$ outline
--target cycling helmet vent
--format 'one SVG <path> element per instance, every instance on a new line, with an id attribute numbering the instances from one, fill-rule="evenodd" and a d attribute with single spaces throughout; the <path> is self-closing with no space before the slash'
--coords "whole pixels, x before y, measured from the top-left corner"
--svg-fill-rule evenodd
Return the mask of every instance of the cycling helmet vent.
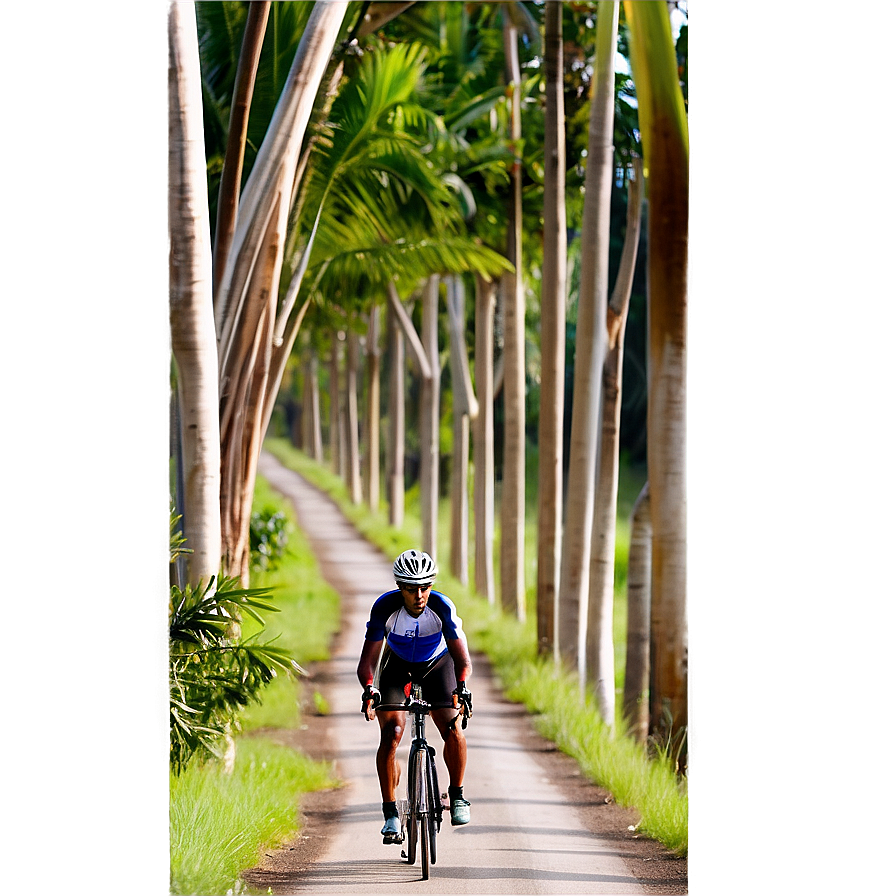
<path id="1" fill-rule="evenodd" d="M 396 582 L 400 584 L 423 585 L 432 584 L 437 573 L 437 567 L 432 557 L 424 551 L 406 550 L 397 557 L 393 565 L 393 574 Z"/>

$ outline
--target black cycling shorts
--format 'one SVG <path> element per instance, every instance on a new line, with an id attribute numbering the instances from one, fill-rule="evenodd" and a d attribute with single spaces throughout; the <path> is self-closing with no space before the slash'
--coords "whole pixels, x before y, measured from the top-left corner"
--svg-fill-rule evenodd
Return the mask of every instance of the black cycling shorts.
<path id="1" fill-rule="evenodd" d="M 453 692 L 457 686 L 456 675 L 453 661 L 447 650 L 440 656 L 430 661 L 422 663 L 411 663 L 400 659 L 387 645 L 384 649 L 379 678 L 379 687 L 382 697 L 382 703 L 395 705 L 404 704 L 409 693 L 412 680 L 422 685 L 422 698 L 436 708 L 454 706 Z"/>

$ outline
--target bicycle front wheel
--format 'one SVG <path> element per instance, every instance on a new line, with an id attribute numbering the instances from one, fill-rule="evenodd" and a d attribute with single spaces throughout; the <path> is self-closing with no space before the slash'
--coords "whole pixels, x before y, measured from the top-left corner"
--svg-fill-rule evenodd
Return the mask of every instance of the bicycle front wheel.
<path id="1" fill-rule="evenodd" d="M 408 796 L 407 817 L 407 863 L 413 865 L 416 860 L 420 826 L 419 821 L 422 801 L 426 791 L 422 785 L 425 784 L 423 757 L 422 750 L 413 750 L 409 758 L 407 792 Z"/>
<path id="2" fill-rule="evenodd" d="M 428 814 L 422 816 L 419 820 L 418 829 L 422 871 L 422 880 L 428 880 L 430 875 L 430 851 L 434 842 L 431 837 L 431 818 Z"/>
<path id="3" fill-rule="evenodd" d="M 427 769 L 426 782 L 428 802 L 428 808 L 426 820 L 429 836 L 429 855 L 431 864 L 436 864 L 437 859 L 436 846 L 436 836 L 438 832 L 441 813 L 441 805 L 438 787 L 437 774 L 433 756 L 431 752 L 427 757 Z"/>

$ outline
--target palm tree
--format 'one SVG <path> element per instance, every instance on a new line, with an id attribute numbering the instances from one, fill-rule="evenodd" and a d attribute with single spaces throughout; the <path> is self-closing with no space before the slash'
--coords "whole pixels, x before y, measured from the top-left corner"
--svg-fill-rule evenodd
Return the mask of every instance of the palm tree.
<path id="1" fill-rule="evenodd" d="M 248 130 L 249 116 L 263 40 L 271 6 L 269 1 L 249 3 L 242 43 L 236 74 L 227 133 L 227 143 L 224 155 L 218 198 L 213 264 L 214 283 L 220 283 L 234 233 Z M 223 15 L 229 13 L 225 4 L 220 4 Z"/>
<path id="2" fill-rule="evenodd" d="M 387 309 L 387 336 L 389 348 L 388 386 L 389 392 L 389 423 L 388 456 L 386 467 L 389 513 L 389 522 L 391 526 L 398 528 L 402 526 L 404 518 L 404 475 L 405 419 L 405 363 L 404 340 L 396 312 L 390 305 Z"/>
<path id="3" fill-rule="evenodd" d="M 614 64 L 618 21 L 618 3 L 602 0 L 598 4 L 596 55 L 589 133 L 584 212 L 582 227 L 582 267 L 576 338 L 576 348 L 571 425 L 568 493 L 561 563 L 561 600 L 558 612 L 558 637 L 560 657 L 579 677 L 580 685 L 584 686 L 589 563 L 594 506 L 595 482 L 599 448 L 598 433 L 601 379 L 606 348 L 606 316 L 608 285 L 609 208 L 613 169 Z"/>
<path id="4" fill-rule="evenodd" d="M 627 626 L 625 671 L 623 697 L 623 715 L 627 722 L 629 733 L 640 743 L 646 742 L 649 730 L 650 643 L 651 534 L 649 498 L 649 483 L 646 483 L 634 504 L 631 515 L 627 592 Z"/>
<path id="5" fill-rule="evenodd" d="M 618 494 L 622 370 L 624 338 L 640 233 L 642 196 L 642 181 L 639 162 L 635 159 L 628 191 L 627 226 L 617 278 L 607 311 L 607 349 L 602 376 L 601 422 L 599 460 L 591 549 L 586 646 L 586 676 L 593 682 L 599 709 L 606 724 L 613 726 L 615 719 L 615 671 L 613 633 L 613 620 L 617 498 Z"/>
<path id="6" fill-rule="evenodd" d="M 468 584 L 469 548 L 469 520 L 468 477 L 471 421 L 478 417 L 478 405 L 472 385 L 464 331 L 466 318 L 464 285 L 462 277 L 455 275 L 446 279 L 448 320 L 453 414 L 453 449 L 451 471 L 451 547 L 450 558 L 452 574 L 463 584 Z"/>
<path id="7" fill-rule="evenodd" d="M 365 350 L 367 361 L 367 382 L 368 386 L 365 419 L 366 423 L 364 483 L 366 500 L 370 509 L 375 512 L 379 511 L 380 482 L 380 361 L 381 357 L 379 325 L 381 308 L 373 306 L 368 316 L 368 328 L 365 343 Z"/>
<path id="8" fill-rule="evenodd" d="M 304 412 L 305 432 L 304 442 L 306 450 L 313 459 L 319 462 L 323 462 L 322 432 L 320 406 L 319 361 L 316 346 L 309 344 L 307 360 L 305 370 L 303 408 Z"/>
<path id="9" fill-rule="evenodd" d="M 329 416 L 330 460 L 333 471 L 336 475 L 342 475 L 344 470 L 343 462 L 342 416 L 341 412 L 342 400 L 340 387 L 341 349 L 340 331 L 332 327 L 330 334 L 329 396 L 330 400 Z"/>
<path id="10" fill-rule="evenodd" d="M 545 75 L 546 79 L 544 221 L 543 272 L 541 306 L 541 387 L 539 411 L 538 554 L 536 604 L 538 654 L 555 657 L 557 649 L 555 634 L 561 552 L 563 472 L 562 468 L 564 392 L 566 274 L 567 244 L 565 186 L 566 165 L 563 87 L 563 60 L 562 3 L 552 2 L 545 5 Z"/>
<path id="11" fill-rule="evenodd" d="M 291 200 L 304 133 L 312 112 L 312 105 L 349 4 L 341 2 L 317 3 L 312 9 L 284 89 L 243 191 L 234 237 L 216 296 L 216 321 L 219 337 L 219 370 L 221 396 L 222 482 L 221 497 L 223 542 L 226 570 L 244 581 L 248 580 L 248 525 L 258 457 L 263 433 L 262 425 L 271 366 L 277 304 Z"/>
<path id="12" fill-rule="evenodd" d="M 362 502 L 362 477 L 361 472 L 358 400 L 360 357 L 359 336 L 350 324 L 347 334 L 347 358 L 345 384 L 346 399 L 345 404 L 345 421 L 347 461 L 345 471 L 345 477 L 349 490 L 350 497 L 353 504 L 358 505 Z"/>
<path id="13" fill-rule="evenodd" d="M 496 299 L 496 284 L 478 275 L 475 282 L 475 351 L 474 366 L 476 385 L 480 398 L 479 409 L 474 429 L 474 507 L 475 537 L 474 550 L 476 590 L 492 605 L 495 601 L 495 579 L 493 551 L 495 532 L 494 414 L 494 338 Z"/>
<path id="14" fill-rule="evenodd" d="M 218 364 L 212 304 L 211 248 L 207 224 L 208 209 L 202 119 L 200 72 L 194 4 L 172 2 L 169 6 L 168 25 L 169 53 L 169 156 L 170 316 L 172 350 L 176 367 L 181 419 L 182 477 L 185 485 L 183 531 L 191 552 L 186 555 L 188 583 L 200 589 L 219 573 L 221 560 L 221 534 L 219 509 L 220 465 L 218 418 Z"/>
<path id="15" fill-rule="evenodd" d="M 437 543 L 439 480 L 439 436 L 440 406 L 439 396 L 441 373 L 438 337 L 439 276 L 431 273 L 422 289 L 422 339 L 428 362 L 431 376 L 424 379 L 421 385 L 420 418 L 420 511 L 422 526 L 422 548 L 437 560 Z"/>
<path id="16" fill-rule="evenodd" d="M 503 476 L 501 494 L 501 600 L 503 608 L 523 621 L 526 612 L 525 599 L 524 539 L 525 527 L 525 304 L 522 267 L 522 180 L 521 159 L 516 157 L 511 170 L 511 192 L 508 208 L 507 255 L 515 270 L 503 276 L 504 346 L 504 404 L 505 410 Z M 510 16 L 506 16 L 504 23 L 505 75 L 510 95 L 510 139 L 518 155 L 522 139 L 520 99 L 520 72 L 517 41 L 517 30 Z"/>
<path id="17" fill-rule="evenodd" d="M 686 327 L 689 165 L 687 124 L 667 6 L 660 0 L 636 3 L 625 0 L 625 10 L 631 34 L 633 74 L 637 93 L 649 206 L 648 228 L 649 377 L 648 412 L 648 468 L 652 530 L 652 584 L 651 607 L 655 652 L 651 669 L 655 688 L 651 696 L 652 727 L 660 729 L 668 717 L 671 738 L 683 736 L 687 725 L 686 525 L 685 456 L 686 410 Z"/>

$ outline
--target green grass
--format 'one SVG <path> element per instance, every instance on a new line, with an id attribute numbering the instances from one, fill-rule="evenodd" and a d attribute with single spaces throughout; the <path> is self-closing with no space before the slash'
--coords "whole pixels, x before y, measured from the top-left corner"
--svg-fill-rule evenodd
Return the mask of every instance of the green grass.
<path id="1" fill-rule="evenodd" d="M 280 674 L 262 691 L 262 700 L 247 707 L 239 718 L 243 735 L 236 738 L 236 762 L 233 775 L 225 775 L 216 763 L 192 764 L 180 777 L 172 777 L 170 792 L 171 892 L 177 894 L 244 892 L 238 873 L 257 865 L 263 850 L 293 838 L 299 829 L 298 810 L 303 793 L 337 785 L 331 765 L 316 763 L 296 751 L 258 735 L 265 729 L 296 728 L 301 722 L 301 706 L 305 701 L 318 712 L 324 711 L 319 694 L 304 696 L 305 684 Z M 281 612 L 267 614 L 263 631 L 251 617 L 243 621 L 243 635 L 258 634 L 262 641 L 274 640 L 303 665 L 328 658 L 330 639 L 339 626 L 339 596 L 321 577 L 315 558 L 289 504 L 260 476 L 256 486 L 254 508 L 285 512 L 290 542 L 278 569 L 252 574 L 252 587 L 273 587 L 272 601 Z"/>
<path id="2" fill-rule="evenodd" d="M 524 624 L 505 614 L 444 572 L 440 573 L 441 586 L 456 602 L 472 647 L 487 654 L 508 698 L 524 704 L 534 716 L 541 732 L 577 761 L 585 776 L 612 793 L 617 803 L 635 809 L 640 816 L 639 830 L 682 856 L 687 854 L 688 806 L 687 781 L 678 777 L 668 761 L 649 757 L 645 748 L 617 732 L 625 730 L 620 721 L 613 730 L 604 724 L 590 695 L 582 699 L 576 682 L 536 656 L 532 581 L 526 581 L 531 609 Z M 342 480 L 280 439 L 267 440 L 266 447 L 283 462 L 328 492 L 365 536 L 391 557 L 406 547 L 419 543 L 419 522 L 412 517 L 411 501 L 401 533 L 388 526 L 384 510 L 373 515 L 366 506 L 353 506 Z M 617 577 L 614 618 L 617 693 L 621 695 L 625 663 L 626 575 L 630 509 L 644 481 L 643 471 L 624 469 L 620 477 L 619 518 L 617 524 Z M 535 526 L 533 512 L 526 531 L 527 578 L 534 576 Z M 440 532 L 447 532 L 447 508 L 440 508 Z M 449 553 L 446 541 L 439 546 L 444 557 Z"/>
<path id="3" fill-rule="evenodd" d="M 522 625 L 476 597 L 465 593 L 460 604 L 471 643 L 489 656 L 507 698 L 523 704 L 534 717 L 539 731 L 563 751 L 577 760 L 584 774 L 595 783 L 610 791 L 618 804 L 636 809 L 641 817 L 639 830 L 679 854 L 687 854 L 688 802 L 686 782 L 679 779 L 670 763 L 663 759 L 649 759 L 644 747 L 618 732 L 626 730 L 619 717 L 613 732 L 602 721 L 594 699 L 590 694 L 582 698 L 575 678 L 556 669 L 552 662 L 537 657 L 534 645 L 534 627 L 531 622 Z"/>
<path id="4" fill-rule="evenodd" d="M 336 784 L 330 764 L 315 762 L 291 749 L 262 738 L 241 738 L 238 743 L 234 772 L 226 775 L 217 764 L 190 765 L 179 777 L 171 776 L 171 892 L 177 894 L 237 893 L 245 889 L 239 878 L 240 872 L 257 864 L 262 848 L 276 846 L 291 838 L 297 829 L 297 806 L 301 793 L 327 788 Z"/>
<path id="5" fill-rule="evenodd" d="M 303 532 L 299 527 L 291 504 L 274 491 L 265 479 L 259 475 L 256 484 L 254 508 L 268 507 L 285 513 L 290 537 L 286 552 L 275 570 L 254 572 L 251 577 L 252 587 L 267 587 L 272 589 L 272 600 L 280 612 L 266 617 L 265 638 L 277 637 L 279 646 L 289 650 L 300 664 L 328 658 L 330 641 L 339 625 L 339 597 L 336 591 L 324 582 L 315 557 Z"/>

